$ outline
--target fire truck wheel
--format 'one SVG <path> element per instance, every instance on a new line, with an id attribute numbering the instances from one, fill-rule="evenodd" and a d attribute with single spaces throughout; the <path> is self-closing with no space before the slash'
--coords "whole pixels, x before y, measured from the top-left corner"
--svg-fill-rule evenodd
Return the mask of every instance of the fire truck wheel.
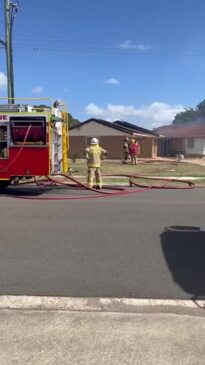
<path id="1" fill-rule="evenodd" d="M 11 184 L 11 180 L 3 180 L 1 181 L 0 182 L 0 190 L 4 189 L 10 185 Z"/>

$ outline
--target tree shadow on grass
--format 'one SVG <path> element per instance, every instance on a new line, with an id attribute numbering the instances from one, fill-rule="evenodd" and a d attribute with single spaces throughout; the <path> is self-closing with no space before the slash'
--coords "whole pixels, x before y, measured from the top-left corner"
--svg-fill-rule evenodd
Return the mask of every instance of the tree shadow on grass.
<path id="1" fill-rule="evenodd" d="M 161 244 L 165 259 L 170 270 L 174 281 L 185 291 L 190 294 L 193 300 L 201 299 L 205 299 L 205 231 L 200 231 L 200 227 L 180 226 L 174 226 L 170 227 L 167 227 L 161 235 Z"/>

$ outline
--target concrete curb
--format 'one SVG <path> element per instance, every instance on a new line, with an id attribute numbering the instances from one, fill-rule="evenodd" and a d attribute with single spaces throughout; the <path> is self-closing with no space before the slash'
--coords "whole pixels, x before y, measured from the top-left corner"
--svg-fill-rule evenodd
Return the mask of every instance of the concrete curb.
<path id="1" fill-rule="evenodd" d="M 2 295 L 0 298 L 0 309 L 21 309 L 44 310 L 56 310 L 79 311 L 94 311 L 103 312 L 108 311 L 113 312 L 136 312 L 145 308 L 154 309 L 168 307 L 174 309 L 186 309 L 190 310 L 199 309 L 205 310 L 205 300 L 178 300 L 156 299 L 142 299 L 120 298 L 85 298 L 63 297 L 35 296 L 24 296 Z"/>
<path id="2" fill-rule="evenodd" d="M 205 176 L 199 177 L 200 176 L 195 177 L 191 176 L 166 176 L 148 175 L 144 175 L 140 177 L 142 178 L 140 179 L 147 178 L 156 178 L 161 180 L 168 179 L 189 180 L 205 180 Z M 122 177 L 116 176 L 109 176 L 103 175 L 103 179 L 119 180 L 120 179 L 125 180 L 129 180 L 129 178 L 125 176 L 120 176 Z M 74 175 L 74 178 L 77 179 L 77 178 L 86 179 L 86 176 L 82 175 Z"/>

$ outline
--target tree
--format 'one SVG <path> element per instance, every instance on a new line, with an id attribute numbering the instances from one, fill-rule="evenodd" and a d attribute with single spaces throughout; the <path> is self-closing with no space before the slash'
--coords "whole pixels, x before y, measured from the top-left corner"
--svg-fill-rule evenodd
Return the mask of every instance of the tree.
<path id="1" fill-rule="evenodd" d="M 68 126 L 69 130 L 70 128 L 75 126 L 76 125 L 80 124 L 80 121 L 77 119 L 73 118 L 73 117 L 70 113 L 66 113 L 68 114 Z"/>
<path id="2" fill-rule="evenodd" d="M 205 99 L 197 105 L 194 109 L 192 108 L 187 109 L 183 112 L 176 114 L 172 124 L 176 124 L 201 123 L 201 124 L 205 123 Z"/>
<path id="3" fill-rule="evenodd" d="M 205 114 L 205 98 L 203 101 L 199 103 L 196 107 L 196 111 L 199 112 L 204 112 Z"/>
<path id="4" fill-rule="evenodd" d="M 68 119 L 68 127 L 69 129 L 74 126 L 81 123 L 80 122 L 78 119 L 74 118 L 73 117 L 70 113 L 67 113 Z M 43 112 L 45 108 L 50 109 L 51 109 L 51 107 L 43 104 L 39 104 L 41 105 L 34 105 L 34 108 L 39 112 Z"/>
<path id="5" fill-rule="evenodd" d="M 191 123 L 195 117 L 195 110 L 191 108 L 190 109 L 186 109 L 186 110 L 175 115 L 175 117 L 173 121 L 173 124 L 180 124 Z"/>
<path id="6" fill-rule="evenodd" d="M 32 106 L 36 109 L 37 112 L 43 112 L 45 108 L 46 109 L 51 109 L 51 107 L 47 105 L 43 104 L 39 104 L 41 105 L 36 105 Z"/>

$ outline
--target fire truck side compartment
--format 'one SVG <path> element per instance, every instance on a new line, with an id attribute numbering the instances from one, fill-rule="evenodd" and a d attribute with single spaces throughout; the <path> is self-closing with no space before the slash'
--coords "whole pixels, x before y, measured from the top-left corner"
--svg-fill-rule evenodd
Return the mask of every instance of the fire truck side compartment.
<path id="1" fill-rule="evenodd" d="M 25 144 L 32 144 L 36 145 L 41 144 L 46 144 L 46 118 L 44 117 L 35 117 L 31 116 L 33 117 L 12 117 L 10 118 L 11 130 L 11 140 L 15 146 L 15 144 L 23 143 L 24 140 L 28 129 L 30 125 L 31 125 Z"/>

